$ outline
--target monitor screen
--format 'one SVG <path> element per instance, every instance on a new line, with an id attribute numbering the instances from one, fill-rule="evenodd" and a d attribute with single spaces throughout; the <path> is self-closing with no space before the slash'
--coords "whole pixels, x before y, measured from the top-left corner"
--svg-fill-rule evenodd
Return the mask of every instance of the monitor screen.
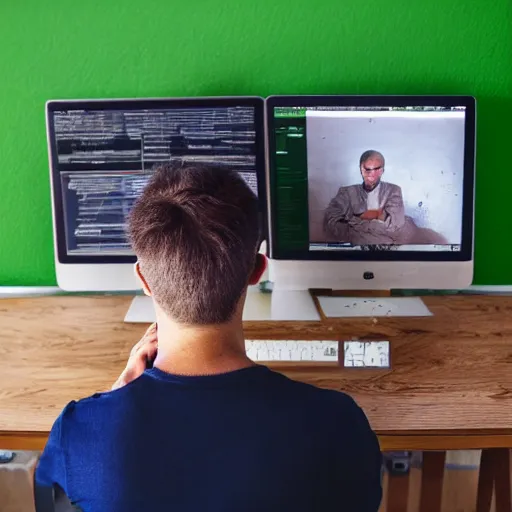
<path id="1" fill-rule="evenodd" d="M 211 102 L 199 100 L 186 102 L 125 101 L 83 104 L 79 102 L 68 104 L 52 103 L 48 116 L 54 198 L 62 236 L 58 238 L 60 259 L 124 257 L 133 255 L 126 231 L 127 218 L 136 200 L 147 183 L 156 165 L 176 161 L 203 164 L 219 164 L 238 172 L 257 195 L 261 195 L 263 164 L 259 145 L 261 117 L 254 99 L 239 102 L 218 100 Z"/>
<path id="2" fill-rule="evenodd" d="M 346 258 L 349 251 L 356 259 L 363 253 L 372 252 L 371 258 L 380 258 L 386 251 L 385 259 L 414 254 L 420 259 L 428 253 L 460 253 L 463 247 L 464 223 L 465 168 L 473 166 L 473 162 L 467 162 L 467 105 L 435 105 L 430 103 L 426 105 L 320 105 L 273 105 L 271 111 L 271 170 L 274 249 L 282 255 L 323 253 L 323 258 Z"/>

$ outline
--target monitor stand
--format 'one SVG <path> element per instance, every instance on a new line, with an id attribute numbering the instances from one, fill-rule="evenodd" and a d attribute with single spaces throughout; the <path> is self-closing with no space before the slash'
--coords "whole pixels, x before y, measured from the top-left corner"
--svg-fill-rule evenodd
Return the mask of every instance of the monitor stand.
<path id="1" fill-rule="evenodd" d="M 311 294 L 308 290 L 295 290 L 291 291 L 285 290 L 263 291 L 257 286 L 251 286 L 248 291 L 243 314 L 243 321 L 320 321 L 321 318 Z M 140 323 L 149 324 L 156 321 L 152 298 L 145 296 L 135 296 L 124 319 L 125 323 Z"/>
<path id="2" fill-rule="evenodd" d="M 313 297 L 309 290 L 286 290 L 274 289 L 272 292 L 272 304 L 271 306 L 272 320 L 277 321 L 320 321 L 321 317 Z"/>

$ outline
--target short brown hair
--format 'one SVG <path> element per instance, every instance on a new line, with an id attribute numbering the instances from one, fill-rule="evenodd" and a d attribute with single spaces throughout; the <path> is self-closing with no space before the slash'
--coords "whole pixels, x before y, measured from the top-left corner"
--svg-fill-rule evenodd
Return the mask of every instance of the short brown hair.
<path id="1" fill-rule="evenodd" d="M 166 164 L 155 169 L 153 176 L 132 210 L 129 222 L 129 235 L 143 274 L 157 303 L 175 321 L 186 324 L 220 324 L 230 320 L 245 289 L 256 263 L 256 256 L 260 239 L 260 223 L 257 197 L 237 172 L 215 166 L 179 164 Z"/>

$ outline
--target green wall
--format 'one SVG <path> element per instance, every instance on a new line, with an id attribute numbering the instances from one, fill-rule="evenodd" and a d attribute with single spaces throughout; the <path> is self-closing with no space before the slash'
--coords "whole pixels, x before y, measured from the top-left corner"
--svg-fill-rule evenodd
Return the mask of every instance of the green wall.
<path id="1" fill-rule="evenodd" d="M 512 284 L 512 213 L 509 185 L 512 175 L 506 150 L 511 147 L 512 123 L 512 0 L 257 0 L 194 0 L 190 1 L 162 0 L 48 0 L 1 0 L 0 13 L 0 227 L 0 285 L 50 285 L 55 283 L 44 115 L 44 104 L 47 99 L 251 94 L 394 93 L 473 94 L 479 99 L 476 222 L 476 284 Z"/>

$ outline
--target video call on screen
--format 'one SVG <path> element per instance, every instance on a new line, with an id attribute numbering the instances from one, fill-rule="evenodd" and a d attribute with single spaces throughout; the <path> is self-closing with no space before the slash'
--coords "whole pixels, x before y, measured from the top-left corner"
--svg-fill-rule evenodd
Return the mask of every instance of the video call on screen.
<path id="1" fill-rule="evenodd" d="M 464 167 L 465 107 L 274 107 L 274 158 L 277 240 L 281 249 L 320 251 L 375 250 L 439 251 L 460 251 L 462 239 L 463 185 Z"/>
<path id="2" fill-rule="evenodd" d="M 194 107 L 159 110 L 76 110 L 54 112 L 53 118 L 57 166 L 61 181 L 65 218 L 67 253 L 71 255 L 133 255 L 126 233 L 126 220 L 136 200 L 147 183 L 155 165 L 176 160 L 206 164 L 221 164 L 240 173 L 257 195 L 256 151 L 255 146 L 256 135 L 254 107 L 225 107 L 203 108 Z"/>

